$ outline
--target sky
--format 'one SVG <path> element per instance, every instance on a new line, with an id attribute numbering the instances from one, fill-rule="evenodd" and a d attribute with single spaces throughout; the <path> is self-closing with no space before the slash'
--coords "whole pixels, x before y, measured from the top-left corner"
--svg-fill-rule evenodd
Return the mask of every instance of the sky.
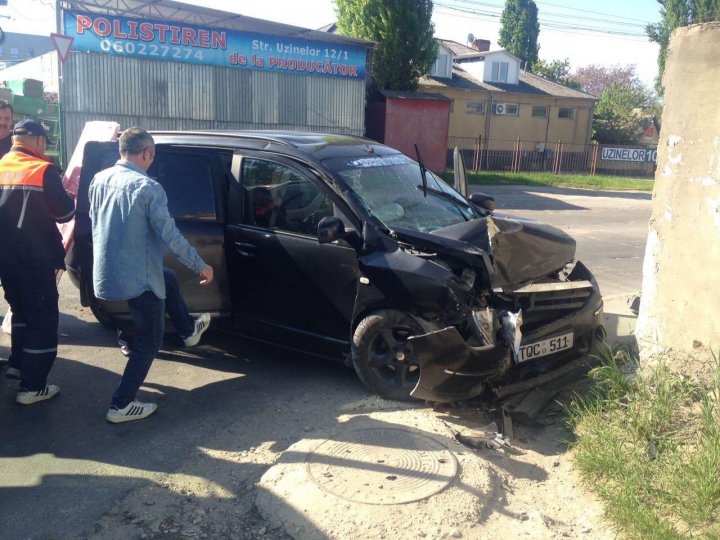
<path id="1" fill-rule="evenodd" d="M 540 17 L 539 56 L 544 60 L 569 59 L 573 70 L 590 64 L 611 65 L 635 64 L 640 80 L 651 86 L 657 74 L 658 45 L 648 42 L 643 29 L 646 24 L 660 21 L 659 4 L 657 0 L 536 0 Z M 499 16 L 505 0 L 434 0 L 435 37 L 454 40 L 464 44 L 471 33 L 477 38 L 490 39 L 492 49 L 498 48 L 497 41 L 500 27 Z M 309 28 L 318 28 L 335 20 L 334 4 L 331 0 L 185 0 L 186 3 L 230 11 L 253 17 Z M 0 7 L 0 28 L 6 31 L 49 35 L 56 30 L 55 0 L 9 0 L 7 7 Z M 589 32 L 587 28 L 603 29 L 605 33 Z"/>

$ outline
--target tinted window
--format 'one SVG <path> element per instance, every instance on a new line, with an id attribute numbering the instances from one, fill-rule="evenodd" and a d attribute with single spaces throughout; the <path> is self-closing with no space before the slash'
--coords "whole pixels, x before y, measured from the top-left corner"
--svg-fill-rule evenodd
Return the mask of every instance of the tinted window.
<path id="1" fill-rule="evenodd" d="M 315 236 L 317 232 L 317 223 L 324 217 L 333 215 L 333 205 L 330 199 L 306 177 L 290 167 L 271 161 L 253 158 L 244 158 L 242 162 L 242 184 L 245 201 L 244 224 L 282 230 Z"/>
<path id="2" fill-rule="evenodd" d="M 156 179 L 163 187 L 167 195 L 169 211 L 173 217 L 188 219 L 215 219 L 216 215 L 215 208 L 210 160 L 208 155 L 188 153 L 168 153 L 161 150 L 156 153 L 155 159 L 148 172 L 150 176 Z"/>

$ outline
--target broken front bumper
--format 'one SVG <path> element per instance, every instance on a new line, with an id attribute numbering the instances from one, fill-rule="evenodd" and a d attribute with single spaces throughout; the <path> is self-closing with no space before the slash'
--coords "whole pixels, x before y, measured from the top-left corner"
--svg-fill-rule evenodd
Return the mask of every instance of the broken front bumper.
<path id="1" fill-rule="evenodd" d="M 416 398 L 429 401 L 442 402 L 460 401 L 480 395 L 490 379 L 501 377 L 509 382 L 524 380 L 555 370 L 564 364 L 593 350 L 605 337 L 603 325 L 603 302 L 596 282 L 590 275 L 589 294 L 580 308 L 540 326 L 523 335 L 521 345 L 556 336 L 573 331 L 574 341 L 572 348 L 525 362 L 518 363 L 510 347 L 501 342 L 483 347 L 473 347 L 466 342 L 454 326 L 408 339 L 420 364 L 420 379 L 410 395 Z"/>
<path id="2" fill-rule="evenodd" d="M 408 338 L 420 366 L 420 379 L 410 395 L 416 398 L 429 401 L 443 402 L 460 401 L 479 395 L 482 391 L 488 378 L 502 371 L 510 361 L 510 349 L 502 345 L 479 347 L 469 346 L 454 326 L 419 336 Z"/>

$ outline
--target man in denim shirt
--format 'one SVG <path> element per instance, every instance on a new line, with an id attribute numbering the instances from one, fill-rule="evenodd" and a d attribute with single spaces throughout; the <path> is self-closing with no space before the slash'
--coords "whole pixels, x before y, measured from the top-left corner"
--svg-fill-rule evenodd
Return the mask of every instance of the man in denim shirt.
<path id="1" fill-rule="evenodd" d="M 119 386 L 113 395 L 111 406 L 105 418 L 114 423 L 146 418 L 156 410 L 156 404 L 141 403 L 135 400 L 136 393 L 143 382 L 162 343 L 166 293 L 163 272 L 163 252 L 168 248 L 178 260 L 201 277 L 200 283 L 207 286 L 213 279 L 213 269 L 200 258 L 195 250 L 180 233 L 168 211 L 166 195 L 161 185 L 145 174 L 153 161 L 155 153 L 154 139 L 145 130 L 133 127 L 125 131 L 120 138 L 120 160 L 112 167 L 97 174 L 90 185 L 89 196 L 94 255 L 93 278 L 94 292 L 98 298 L 116 301 L 127 300 L 136 330 L 135 342 Z"/>

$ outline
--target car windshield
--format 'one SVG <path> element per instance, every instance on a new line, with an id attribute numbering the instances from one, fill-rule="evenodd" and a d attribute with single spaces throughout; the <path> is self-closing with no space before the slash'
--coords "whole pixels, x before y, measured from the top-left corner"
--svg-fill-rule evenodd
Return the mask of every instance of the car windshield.
<path id="1" fill-rule="evenodd" d="M 424 193 L 422 177 L 419 165 L 402 154 L 396 155 L 330 159 L 324 163 L 336 171 L 350 190 L 352 198 L 368 212 L 389 228 L 404 228 L 427 233 L 480 217 L 479 213 L 464 199 L 442 180 L 429 171 L 426 172 L 427 184 L 426 196 Z"/>

